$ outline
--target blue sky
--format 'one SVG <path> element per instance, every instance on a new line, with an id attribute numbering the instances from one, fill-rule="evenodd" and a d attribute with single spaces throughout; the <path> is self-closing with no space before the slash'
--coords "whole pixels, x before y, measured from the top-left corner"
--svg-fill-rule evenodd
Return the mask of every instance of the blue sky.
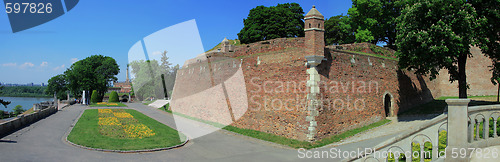
<path id="1" fill-rule="evenodd" d="M 250 9 L 260 5 L 269 6 L 274 6 L 280 3 L 288 3 L 295 2 L 301 5 L 306 14 L 313 5 L 327 18 L 341 14 L 346 14 L 351 5 L 351 0 L 319 1 L 310 0 L 298 1 L 271 1 L 267 0 L 233 1 L 226 0 L 214 1 L 200 1 L 190 0 L 178 1 L 164 0 L 130 1 L 108 0 L 101 1 L 91 0 L 81 0 L 75 8 L 58 18 L 36 27 L 16 33 L 12 33 L 6 12 L 0 11 L 0 83 L 46 83 L 51 77 L 64 72 L 75 61 L 97 54 L 108 56 L 115 58 L 120 67 L 120 73 L 117 77 L 121 81 L 125 80 L 125 69 L 128 62 L 128 53 L 131 47 L 146 36 L 173 25 L 195 19 L 204 50 L 209 49 L 221 42 L 224 38 L 233 39 L 237 38 L 237 34 L 243 26 L 243 19 L 247 17 Z M 182 65 L 183 61 L 177 61 L 173 63 Z M 190 48 L 189 43 L 185 46 L 177 48 Z M 4 11 L 5 6 L 0 7 Z"/>

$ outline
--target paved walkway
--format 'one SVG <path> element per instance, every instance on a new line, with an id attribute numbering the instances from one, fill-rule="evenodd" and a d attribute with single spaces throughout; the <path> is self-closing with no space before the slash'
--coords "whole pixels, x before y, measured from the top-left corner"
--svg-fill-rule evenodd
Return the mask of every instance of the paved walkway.
<path id="1" fill-rule="evenodd" d="M 360 133 L 336 143 L 331 144 L 330 146 L 334 146 L 343 145 L 351 143 L 356 143 L 371 139 L 383 137 L 388 136 L 392 137 L 398 135 L 404 131 L 411 130 L 427 122 L 440 114 L 429 114 L 431 115 L 415 116 L 390 117 L 391 122 L 381 126 L 371 129 L 371 130 Z"/>
<path id="2" fill-rule="evenodd" d="M 345 151 L 357 151 L 357 149 L 371 148 L 380 142 L 396 135 L 397 134 L 386 135 L 382 135 L 378 137 L 348 144 L 344 144 L 340 146 L 332 145 L 317 149 L 312 149 L 308 154 L 303 150 L 299 153 L 297 149 L 293 149 L 276 144 L 251 138 L 223 130 L 217 131 L 199 138 L 192 139 L 189 143 L 180 148 L 170 150 L 148 153 L 109 153 L 82 149 L 73 146 L 64 141 L 66 134 L 70 127 L 81 113 L 89 107 L 78 105 L 73 105 L 57 112 L 57 113 L 35 123 L 0 139 L 0 157 L 9 161 L 305 161 L 298 157 L 307 156 L 315 157 L 316 154 L 321 154 L 321 159 L 307 159 L 307 160 L 330 161 L 342 161 L 338 158 L 332 159 L 332 156 L 338 155 L 331 152 L 340 150 Z M 171 114 L 137 103 L 130 103 L 129 108 L 135 109 L 145 114 L 162 123 L 175 128 L 175 123 Z"/>

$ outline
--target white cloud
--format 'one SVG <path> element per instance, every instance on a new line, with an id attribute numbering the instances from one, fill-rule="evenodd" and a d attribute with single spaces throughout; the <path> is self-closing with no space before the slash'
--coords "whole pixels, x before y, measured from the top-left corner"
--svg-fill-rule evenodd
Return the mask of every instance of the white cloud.
<path id="1" fill-rule="evenodd" d="M 44 67 L 48 66 L 48 62 L 42 62 L 40 65 L 40 67 Z"/>
<path id="2" fill-rule="evenodd" d="M 20 65 L 20 68 L 32 67 L 35 65 L 33 63 L 29 62 L 25 62 L 24 64 Z"/>
<path id="3" fill-rule="evenodd" d="M 17 63 L 5 63 L 1 65 L 4 67 L 13 67 L 17 66 Z"/>
<path id="4" fill-rule="evenodd" d="M 71 58 L 70 60 L 72 64 L 78 61 L 78 58 Z"/>
<path id="5" fill-rule="evenodd" d="M 63 65 L 55 67 L 54 69 L 53 67 L 53 70 L 57 70 L 64 69 L 65 65 L 63 63 Z"/>
<path id="6" fill-rule="evenodd" d="M 160 55 L 164 52 L 158 51 L 156 51 L 151 54 L 157 56 L 155 55 Z"/>

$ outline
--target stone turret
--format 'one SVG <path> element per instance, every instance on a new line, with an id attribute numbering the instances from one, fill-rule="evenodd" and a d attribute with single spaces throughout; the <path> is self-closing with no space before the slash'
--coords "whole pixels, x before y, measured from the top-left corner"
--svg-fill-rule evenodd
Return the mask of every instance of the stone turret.
<path id="1" fill-rule="evenodd" d="M 325 45 L 324 38 L 324 16 L 316 9 L 314 5 L 313 5 L 312 9 L 307 13 L 304 19 L 305 19 L 305 27 L 304 25 L 305 36 L 306 56 L 315 55 L 320 56 L 324 56 L 324 49 Z"/>
<path id="2" fill-rule="evenodd" d="M 219 52 L 233 52 L 234 50 L 234 46 L 230 44 L 229 40 L 227 38 L 223 38 L 225 39 L 221 42 L 221 51 Z"/>

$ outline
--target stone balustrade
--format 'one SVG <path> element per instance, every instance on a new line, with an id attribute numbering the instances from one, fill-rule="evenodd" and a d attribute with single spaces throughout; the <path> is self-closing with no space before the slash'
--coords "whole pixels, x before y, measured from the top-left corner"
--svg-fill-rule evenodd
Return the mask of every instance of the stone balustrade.
<path id="1" fill-rule="evenodd" d="M 381 143 L 374 148 L 370 150 L 372 152 L 363 152 L 357 157 L 345 160 L 350 161 L 388 161 L 387 156 L 392 154 L 395 162 L 399 161 L 399 153 L 406 153 L 405 158 L 407 162 L 412 161 L 413 152 L 416 151 L 420 152 L 420 161 L 423 162 L 422 156 L 430 156 L 432 161 L 469 161 L 470 156 L 474 149 L 500 145 L 500 140 L 497 133 L 497 121 L 500 116 L 500 104 L 496 105 L 474 106 L 468 107 L 469 99 L 446 99 L 448 106 L 448 112 L 438 116 L 417 128 L 408 131 Z M 442 131 L 447 131 L 447 145 L 445 151 L 439 151 L 439 133 Z M 432 144 L 432 151 L 431 155 L 424 153 L 424 145 L 428 142 Z M 419 144 L 421 150 L 412 150 L 412 144 Z M 490 129 L 489 122 L 493 120 L 493 128 Z M 493 131 L 492 136 L 488 131 Z M 482 132 L 479 130 L 482 126 Z"/>

